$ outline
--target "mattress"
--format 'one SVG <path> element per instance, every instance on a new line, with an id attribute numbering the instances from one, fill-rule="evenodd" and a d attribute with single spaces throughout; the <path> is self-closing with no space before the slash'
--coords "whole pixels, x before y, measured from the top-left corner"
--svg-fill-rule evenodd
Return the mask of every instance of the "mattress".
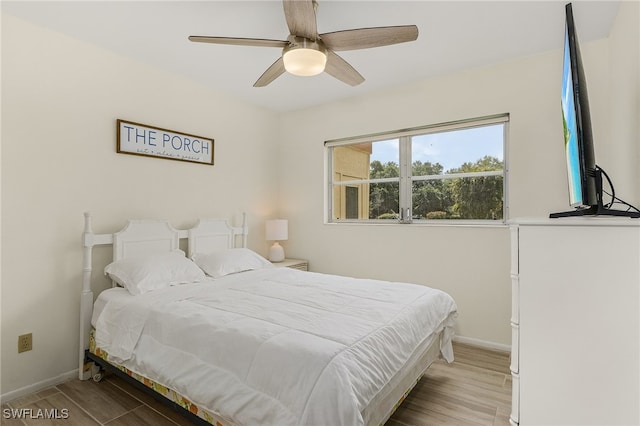
<path id="1" fill-rule="evenodd" d="M 394 396 L 390 392 L 419 375 L 424 364 L 421 359 L 440 334 L 445 337 L 434 346 L 445 359 L 452 360 L 450 340 L 455 320 L 456 305 L 446 293 L 424 286 L 340 277 L 281 268 L 275 268 L 240 273 L 201 283 L 181 285 L 139 296 L 129 296 L 123 288 L 104 291 L 96 302 L 93 319 L 97 347 L 107 353 L 110 361 L 189 397 L 194 404 L 212 411 L 227 424 L 304 424 L 361 425 L 373 423 L 388 411 L 380 402 Z"/>

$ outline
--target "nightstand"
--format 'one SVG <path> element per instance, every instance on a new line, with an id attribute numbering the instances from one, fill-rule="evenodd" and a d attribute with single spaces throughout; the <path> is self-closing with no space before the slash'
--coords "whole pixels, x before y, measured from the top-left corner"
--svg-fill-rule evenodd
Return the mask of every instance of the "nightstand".
<path id="1" fill-rule="evenodd" d="M 308 271 L 308 262 L 307 260 L 297 259 L 288 259 L 288 258 L 281 262 L 274 262 L 273 265 L 277 267 L 286 267 L 299 270 Z"/>

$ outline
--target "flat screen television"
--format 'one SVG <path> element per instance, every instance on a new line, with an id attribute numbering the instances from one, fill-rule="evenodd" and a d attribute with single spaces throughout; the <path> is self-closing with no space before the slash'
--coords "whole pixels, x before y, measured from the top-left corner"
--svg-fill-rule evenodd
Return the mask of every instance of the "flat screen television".
<path id="1" fill-rule="evenodd" d="M 636 217 L 640 217 L 640 210 L 617 198 L 610 180 L 605 171 L 596 165 L 586 80 L 583 67 L 571 3 L 565 6 L 566 15 L 562 75 L 562 90 L 561 97 L 564 134 L 564 147 L 566 156 L 570 205 L 575 210 L 565 212 L 549 214 L 551 218 L 591 215 L 606 215 Z M 612 193 L 608 194 L 612 200 L 606 205 L 603 201 L 603 176 L 607 181 Z M 615 210 L 610 207 L 615 203 L 627 204 L 628 210 Z"/>

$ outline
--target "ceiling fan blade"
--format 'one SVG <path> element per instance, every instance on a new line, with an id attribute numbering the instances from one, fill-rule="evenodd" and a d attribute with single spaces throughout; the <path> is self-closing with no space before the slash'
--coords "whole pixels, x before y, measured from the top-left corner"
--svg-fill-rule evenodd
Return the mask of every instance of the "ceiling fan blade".
<path id="1" fill-rule="evenodd" d="M 280 58 L 273 63 L 260 77 L 254 84 L 253 87 L 263 87 L 269 84 L 274 80 L 285 72 L 284 62 L 281 56 Z"/>
<path id="2" fill-rule="evenodd" d="M 193 42 L 198 42 L 218 44 L 233 45 L 255 46 L 260 47 L 277 47 L 281 48 L 285 47 L 288 43 L 287 41 L 263 39 L 244 38 L 224 37 L 196 36 L 189 36 L 189 40 Z"/>
<path id="3" fill-rule="evenodd" d="M 312 0 L 283 0 L 283 5 L 286 21 L 291 34 L 295 36 L 303 37 L 314 41 L 318 38 L 316 17 L 315 10 L 315 2 Z"/>
<path id="4" fill-rule="evenodd" d="M 354 29 L 321 34 L 320 38 L 327 48 L 336 51 L 343 51 L 369 48 L 389 45 L 407 42 L 416 40 L 418 36 L 418 28 L 414 25 L 406 25 L 404 26 L 394 26 Z"/>
<path id="5" fill-rule="evenodd" d="M 325 69 L 325 72 L 349 85 L 354 86 L 361 84 L 365 79 L 348 63 L 342 58 L 330 50 L 327 53 L 327 61 Z"/>

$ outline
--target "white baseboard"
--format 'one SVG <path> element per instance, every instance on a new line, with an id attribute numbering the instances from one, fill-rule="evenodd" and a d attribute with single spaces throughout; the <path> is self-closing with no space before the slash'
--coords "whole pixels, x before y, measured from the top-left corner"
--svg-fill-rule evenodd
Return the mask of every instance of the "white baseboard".
<path id="1" fill-rule="evenodd" d="M 454 336 L 452 341 L 456 342 L 476 346 L 488 349 L 503 351 L 507 352 L 511 352 L 511 345 L 502 344 L 469 337 L 459 336 Z"/>
<path id="2" fill-rule="evenodd" d="M 55 377 L 44 380 L 0 395 L 0 404 L 3 404 L 29 394 L 34 393 L 78 377 L 78 369 L 74 369 L 74 370 L 64 373 Z"/>

